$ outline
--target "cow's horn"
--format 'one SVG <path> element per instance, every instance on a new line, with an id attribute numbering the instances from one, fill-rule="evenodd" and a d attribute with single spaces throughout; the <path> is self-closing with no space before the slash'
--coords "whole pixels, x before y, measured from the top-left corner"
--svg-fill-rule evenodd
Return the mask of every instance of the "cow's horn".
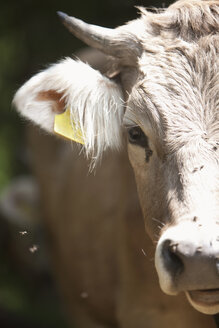
<path id="1" fill-rule="evenodd" d="M 69 31 L 88 45 L 95 48 L 100 50 L 108 55 L 110 55 L 119 58 L 126 59 L 127 62 L 131 60 L 133 64 L 133 58 L 135 61 L 139 54 L 139 42 L 134 35 L 129 33 L 127 29 L 123 29 L 119 28 L 115 29 L 106 28 L 86 23 L 81 20 L 74 17 L 71 17 L 64 13 L 59 11 L 57 13 L 61 19 L 64 25 L 67 27 Z"/>

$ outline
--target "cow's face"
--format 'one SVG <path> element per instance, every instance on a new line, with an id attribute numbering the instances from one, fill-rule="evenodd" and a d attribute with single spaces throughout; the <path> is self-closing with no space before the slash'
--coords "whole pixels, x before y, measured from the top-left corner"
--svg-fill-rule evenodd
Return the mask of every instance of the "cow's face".
<path id="1" fill-rule="evenodd" d="M 218 56 L 219 7 L 217 1 L 195 1 L 191 2 L 181 1 L 160 14 L 152 14 L 144 11 L 141 18 L 115 30 L 106 29 L 90 25 L 61 13 L 62 20 L 73 33 L 90 45 L 97 48 L 113 57 L 113 73 L 119 72 L 120 78 L 115 82 L 86 65 L 68 58 L 32 78 L 17 92 L 14 101 L 19 111 L 26 117 L 32 120 L 48 131 L 53 132 L 54 116 L 69 107 L 73 119 L 77 123 L 84 134 L 87 153 L 99 157 L 107 147 L 119 146 L 123 122 L 127 131 L 129 157 L 135 173 L 139 196 L 145 220 L 146 229 L 153 241 L 157 243 L 155 261 L 161 287 L 166 294 L 174 294 L 185 291 L 192 305 L 201 312 L 212 314 L 219 312 L 219 191 L 218 187 L 219 173 L 218 153 L 219 133 L 218 121 L 219 117 Z"/>
<path id="2" fill-rule="evenodd" d="M 153 241 L 157 243 L 155 259 L 161 287 L 167 294 L 176 294 L 181 291 L 186 291 L 190 302 L 199 310 L 206 313 L 214 313 L 219 312 L 219 124 L 219 60 L 217 50 L 217 38 L 210 38 L 203 40 L 198 44 L 186 46 L 179 43 L 171 47 L 167 44 L 154 46 L 153 55 L 146 51 L 139 61 L 139 78 L 131 90 L 124 119 L 128 135 L 128 150 L 131 163 L 135 173 L 139 196 L 144 216 L 146 229 Z"/>

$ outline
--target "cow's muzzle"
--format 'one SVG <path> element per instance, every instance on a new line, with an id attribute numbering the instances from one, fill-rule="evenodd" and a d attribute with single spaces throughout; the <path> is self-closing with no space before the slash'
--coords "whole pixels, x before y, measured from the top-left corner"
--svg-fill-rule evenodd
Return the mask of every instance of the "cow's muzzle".
<path id="1" fill-rule="evenodd" d="M 213 314 L 219 312 L 219 230 L 216 224 L 211 228 L 200 225 L 195 227 L 188 221 L 166 230 L 161 237 L 158 244 L 155 257 L 155 262 L 161 287 L 164 292 L 168 294 L 176 294 L 182 291 L 186 292 L 186 294 L 191 304 L 198 310 L 204 313 Z"/>

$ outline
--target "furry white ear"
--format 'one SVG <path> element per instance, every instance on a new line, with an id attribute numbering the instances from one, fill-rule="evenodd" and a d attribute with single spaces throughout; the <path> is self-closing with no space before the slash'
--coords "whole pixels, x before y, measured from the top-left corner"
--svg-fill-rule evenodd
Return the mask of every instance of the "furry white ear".
<path id="1" fill-rule="evenodd" d="M 66 59 L 37 74 L 24 84 L 16 93 L 13 102 L 21 115 L 37 124 L 53 134 L 54 120 L 56 114 L 64 112 L 66 108 L 70 108 L 72 120 L 76 123 L 86 137 L 85 140 L 85 146 L 87 153 L 97 157 L 108 147 L 119 147 L 121 140 L 121 130 L 122 120 L 124 113 L 122 92 L 119 86 L 113 81 L 100 74 L 101 73 L 93 69 L 88 65 L 70 58 Z"/>

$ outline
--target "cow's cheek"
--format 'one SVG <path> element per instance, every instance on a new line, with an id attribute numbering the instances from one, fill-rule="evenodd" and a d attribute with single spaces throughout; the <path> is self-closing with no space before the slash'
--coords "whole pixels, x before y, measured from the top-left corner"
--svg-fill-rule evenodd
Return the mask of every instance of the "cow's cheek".
<path id="1" fill-rule="evenodd" d="M 160 163 L 159 159 L 156 155 L 156 153 L 154 153 L 149 162 L 146 162 L 145 157 L 145 149 L 137 146 L 129 145 L 128 148 L 128 153 L 131 164 L 134 171 L 138 194 L 142 211 L 143 212 L 144 220 L 146 231 L 150 237 L 153 241 L 157 241 L 160 231 L 161 222 L 163 219 L 163 212 L 162 208 L 164 207 L 163 200 L 163 188 L 162 173 L 160 169 Z"/>

